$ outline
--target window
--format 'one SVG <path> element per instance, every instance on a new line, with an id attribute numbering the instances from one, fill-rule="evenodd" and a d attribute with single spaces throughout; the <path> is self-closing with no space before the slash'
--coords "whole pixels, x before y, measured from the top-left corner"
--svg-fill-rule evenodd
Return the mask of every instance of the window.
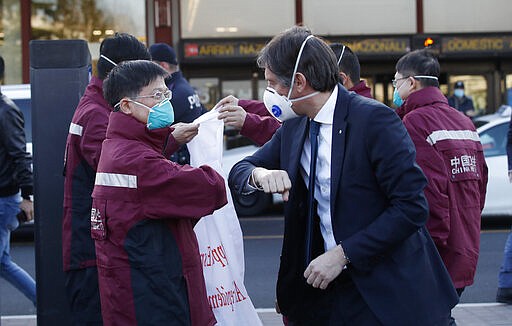
<path id="1" fill-rule="evenodd" d="M 480 134 L 480 138 L 484 151 L 484 155 L 487 157 L 497 156 L 502 155 L 506 155 L 506 148 L 508 127 L 508 123 L 504 122 L 481 133 Z"/>
<path id="2" fill-rule="evenodd" d="M 88 43 L 92 58 L 97 60 L 99 53 L 99 46 L 103 39 L 112 36 L 116 32 L 125 32 L 133 35 L 141 41 L 146 43 L 146 14 L 145 1 L 108 0 L 80 1 L 36 0 L 32 0 L 31 12 L 32 39 L 85 39 Z"/>
<path id="3" fill-rule="evenodd" d="M 194 38 L 217 37 L 225 38 L 244 37 L 272 36 L 295 24 L 295 1 L 288 0 L 284 1 L 265 0 L 251 1 L 218 0 L 214 1 L 184 0 L 180 2 L 181 16 L 181 32 L 183 38 Z"/>
<path id="4" fill-rule="evenodd" d="M 21 25 L 21 17 L 20 0 L 0 0 L 0 52 L 4 60 L 5 66 L 5 75 L 4 84 L 21 84 L 22 78 Z"/>

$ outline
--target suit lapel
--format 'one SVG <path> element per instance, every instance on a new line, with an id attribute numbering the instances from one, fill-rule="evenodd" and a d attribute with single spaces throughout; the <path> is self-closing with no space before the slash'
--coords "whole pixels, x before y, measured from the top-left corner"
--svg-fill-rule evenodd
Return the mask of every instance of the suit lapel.
<path id="1" fill-rule="evenodd" d="M 339 186 L 344 160 L 347 129 L 347 124 L 346 120 L 348 113 L 349 102 L 351 99 L 348 92 L 342 87 L 338 85 L 338 95 L 334 114 L 332 134 L 331 163 L 331 198 L 330 202 L 331 208 L 331 216 L 334 216 L 335 199 L 337 198 Z"/>

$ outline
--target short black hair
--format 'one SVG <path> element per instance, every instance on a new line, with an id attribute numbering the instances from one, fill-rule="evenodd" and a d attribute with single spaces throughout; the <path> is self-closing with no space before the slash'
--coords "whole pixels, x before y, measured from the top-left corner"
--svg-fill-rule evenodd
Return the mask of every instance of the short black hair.
<path id="1" fill-rule="evenodd" d="M 150 60 L 151 57 L 145 45 L 132 35 L 125 33 L 116 33 L 115 36 L 104 39 L 100 45 L 100 57 L 97 64 L 98 76 L 103 81 L 114 66 L 111 62 L 101 57 L 102 54 L 117 64 L 124 61 L 131 60 Z"/>
<path id="2" fill-rule="evenodd" d="M 420 75 L 427 76 L 440 77 L 440 65 L 437 59 L 432 52 L 427 49 L 419 49 L 421 50 L 416 50 L 402 56 L 396 64 L 396 71 L 404 76 L 404 77 L 409 76 L 411 77 Z M 439 87 L 439 81 L 431 78 L 415 78 L 424 87 L 430 86 Z"/>
<path id="3" fill-rule="evenodd" d="M 130 61 L 126 61 L 113 68 L 103 83 L 103 94 L 106 101 L 113 107 L 124 97 L 134 97 L 138 95 L 142 89 L 154 81 L 159 77 L 165 78 L 168 74 L 165 70 L 156 63 L 146 60 L 134 60 Z"/>
<path id="4" fill-rule="evenodd" d="M 0 56 L 0 80 L 3 80 L 5 75 L 5 64 L 4 60 L 2 56 Z"/>
<path id="5" fill-rule="evenodd" d="M 273 38 L 261 51 L 258 56 L 257 63 L 260 68 L 268 69 L 274 73 L 283 86 L 290 87 L 292 76 L 297 58 L 302 44 L 308 36 L 312 35 L 309 29 L 305 27 L 294 26 L 286 30 Z M 317 37 L 313 37 L 306 42 L 300 60 L 297 71 L 303 74 L 313 89 L 323 92 L 328 91 L 332 91 L 339 81 L 339 73 L 335 57 L 333 52 L 329 47 L 326 42 Z"/>
<path id="6" fill-rule="evenodd" d="M 347 46 L 343 44 L 339 43 L 331 43 L 330 46 L 334 53 L 335 53 L 340 71 L 346 74 L 354 85 L 358 84 L 360 81 L 360 64 L 357 55 Z M 340 58 L 342 51 L 343 55 L 340 61 Z"/>

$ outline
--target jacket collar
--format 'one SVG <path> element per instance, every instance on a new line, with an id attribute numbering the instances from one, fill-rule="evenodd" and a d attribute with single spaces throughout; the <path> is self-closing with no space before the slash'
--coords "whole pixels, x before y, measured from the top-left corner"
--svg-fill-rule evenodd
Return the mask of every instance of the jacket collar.
<path id="1" fill-rule="evenodd" d="M 349 91 L 353 91 L 362 96 L 369 97 L 367 98 L 372 98 L 371 91 L 371 89 L 367 86 L 365 81 L 361 80 L 358 84 L 354 85 L 353 87 L 349 89 Z"/>
<path id="2" fill-rule="evenodd" d="M 166 79 L 165 77 L 165 82 L 166 84 L 170 89 L 173 88 L 173 84 L 177 81 L 183 77 L 183 75 L 181 71 L 179 70 L 169 75 Z"/>
<path id="3" fill-rule="evenodd" d="M 448 105 L 448 102 L 446 98 L 442 93 L 439 88 L 430 86 L 419 90 L 410 94 L 409 96 L 401 107 L 396 110 L 397 114 L 402 118 L 407 114 L 412 111 L 420 107 L 431 106 L 437 103 L 443 103 Z"/>
<path id="4" fill-rule="evenodd" d="M 104 99 L 103 94 L 103 80 L 97 77 L 93 76 L 92 76 L 87 89 L 86 92 L 91 91 L 90 96 L 95 98 L 93 99 L 98 102 L 102 107 L 107 108 L 111 111 L 113 111 L 113 109 L 109 103 Z"/>
<path id="5" fill-rule="evenodd" d="M 140 122 L 134 118 L 121 112 L 113 112 L 109 118 L 109 122 L 106 134 L 106 139 L 116 139 L 121 138 L 138 141 L 148 145 L 157 152 L 161 153 L 164 149 L 165 143 L 171 131 L 170 127 L 166 127 L 152 130 L 147 129 L 146 125 Z"/>

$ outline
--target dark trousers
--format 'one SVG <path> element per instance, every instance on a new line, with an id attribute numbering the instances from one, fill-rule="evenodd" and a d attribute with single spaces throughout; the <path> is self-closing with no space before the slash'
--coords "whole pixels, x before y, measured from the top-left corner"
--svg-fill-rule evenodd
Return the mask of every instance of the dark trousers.
<path id="1" fill-rule="evenodd" d="M 340 326 L 347 325 L 354 326 L 361 325 L 370 326 L 383 325 L 371 310 L 364 300 L 348 275 L 343 273 L 335 280 L 333 285 L 326 289 L 326 294 L 319 300 L 311 304 L 311 313 L 305 316 L 300 320 L 288 320 L 288 326 L 324 325 L 329 326 Z"/>
<path id="2" fill-rule="evenodd" d="M 66 278 L 65 282 L 66 292 L 71 311 L 72 321 L 72 325 L 77 326 L 91 326 L 102 325 L 102 319 L 101 310 L 97 268 L 95 266 L 77 270 L 73 270 L 66 272 Z"/>

